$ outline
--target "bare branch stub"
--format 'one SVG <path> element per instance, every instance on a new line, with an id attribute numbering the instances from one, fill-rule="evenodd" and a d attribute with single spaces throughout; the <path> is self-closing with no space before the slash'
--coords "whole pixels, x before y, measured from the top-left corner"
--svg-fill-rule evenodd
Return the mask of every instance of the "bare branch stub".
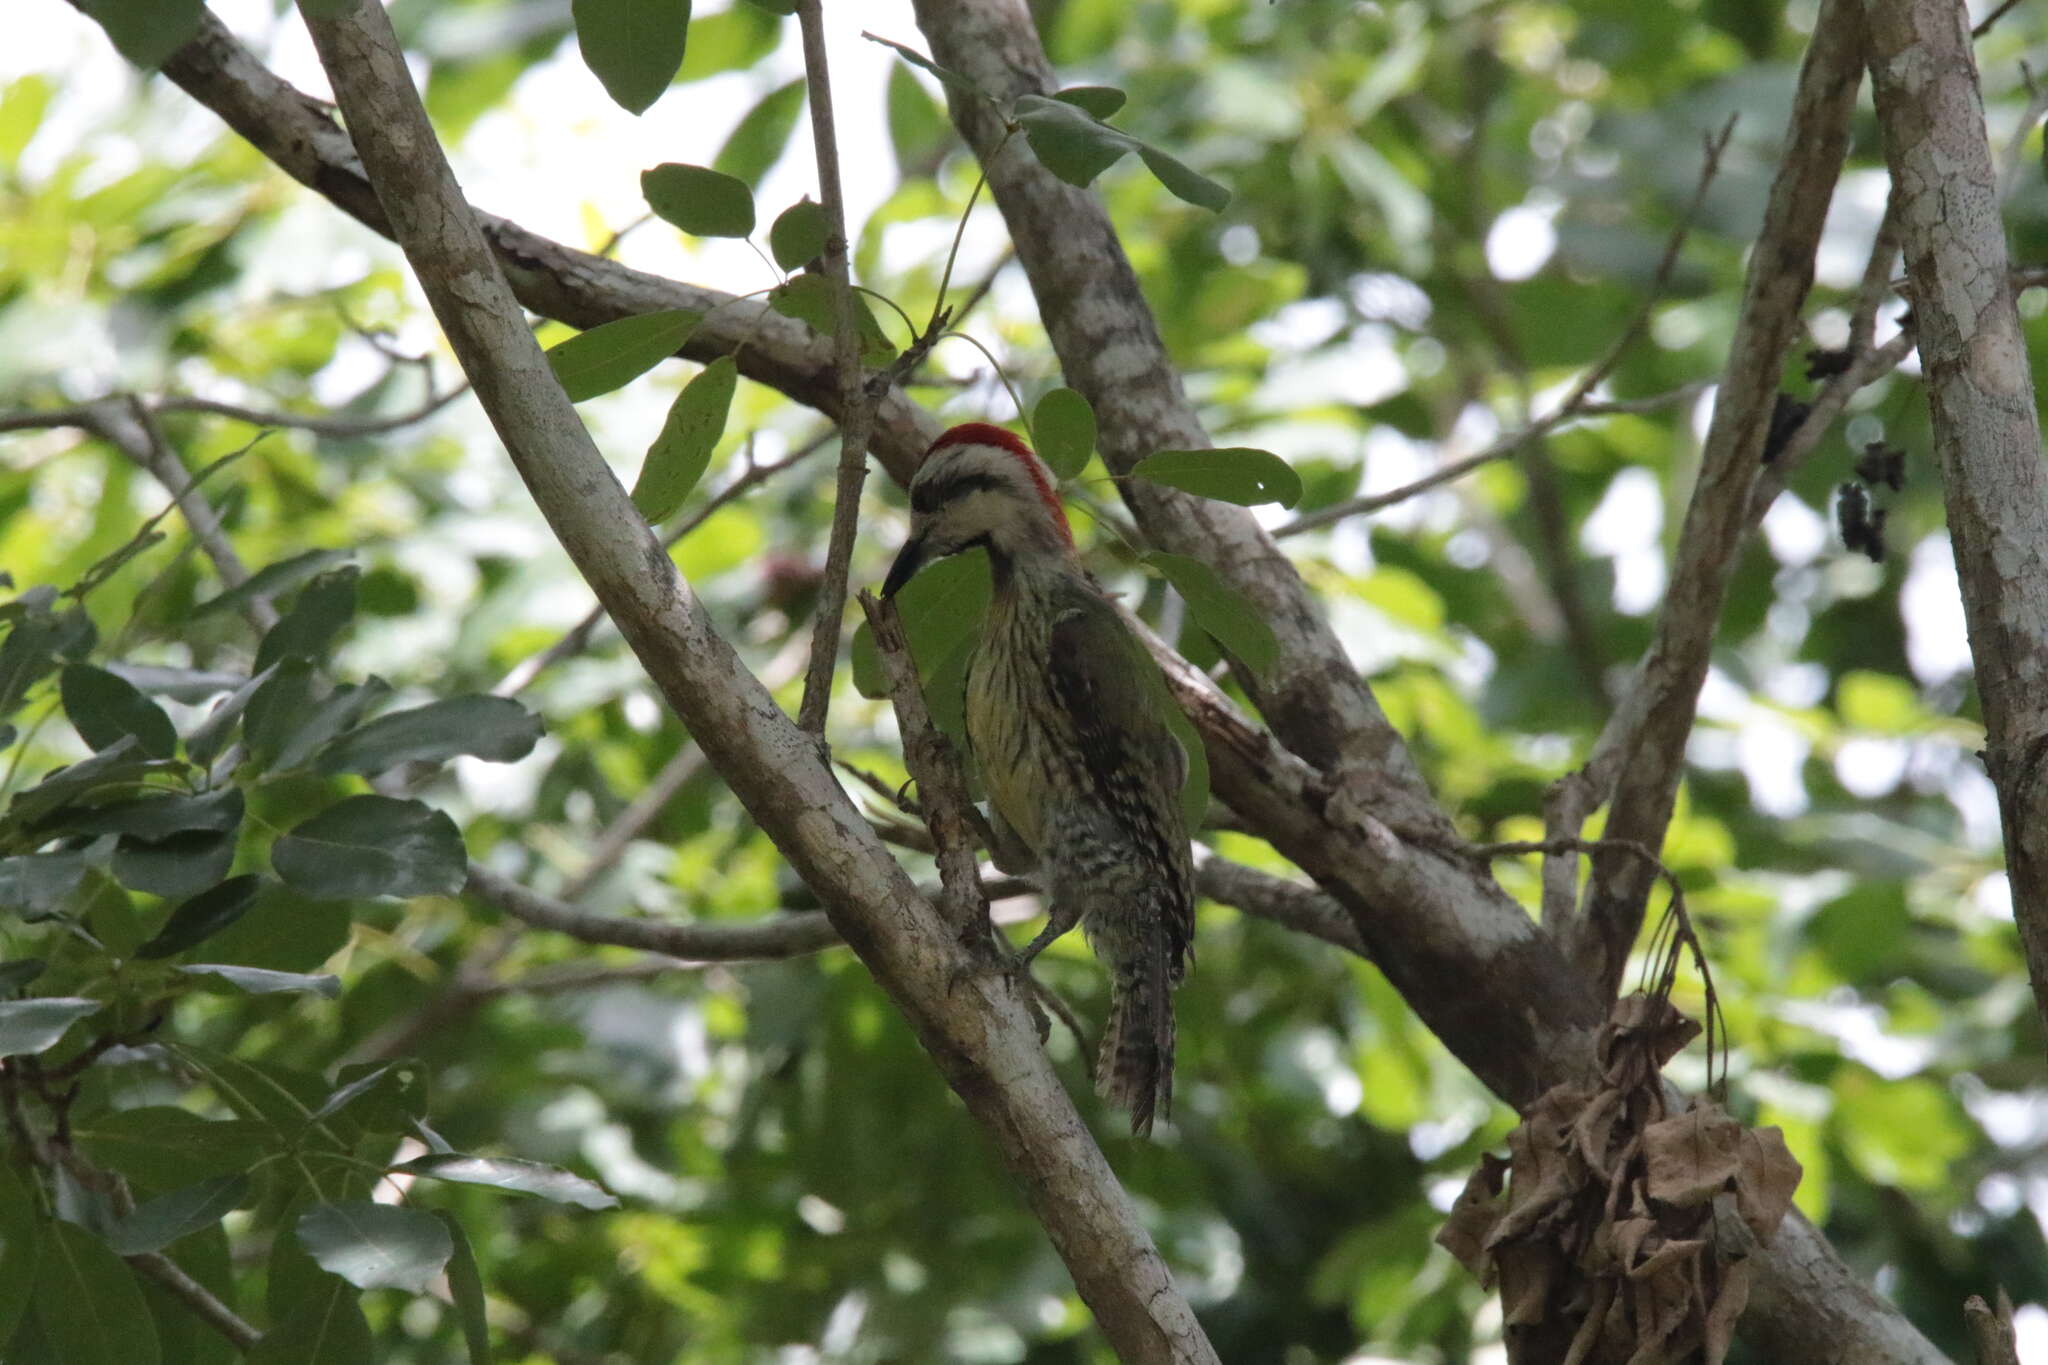
<path id="1" fill-rule="evenodd" d="M 937 849 L 936 858 L 942 881 L 941 913 L 960 935 L 963 944 L 978 946 L 987 944 L 988 906 L 979 881 L 973 813 L 956 751 L 931 720 L 895 604 L 863 591 L 858 599 L 871 624 L 904 744 L 905 762 L 917 784 L 921 809 Z"/>

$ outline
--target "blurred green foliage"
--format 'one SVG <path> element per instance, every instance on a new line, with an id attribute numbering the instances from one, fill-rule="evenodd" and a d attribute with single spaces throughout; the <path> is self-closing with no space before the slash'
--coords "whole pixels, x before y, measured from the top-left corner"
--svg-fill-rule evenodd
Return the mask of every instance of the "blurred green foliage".
<path id="1" fill-rule="evenodd" d="M 445 880 L 319 900 L 270 853 L 279 837 L 371 788 L 326 748 L 374 716 L 489 690 L 563 638 L 590 605 L 470 405 L 385 433 L 273 432 L 202 485 L 245 563 L 272 566 L 288 634 L 266 646 L 177 518 L 78 599 L 54 598 L 131 542 L 165 498 L 113 440 L 71 428 L 0 435 L 0 567 L 12 578 L 0 655 L 0 796 L 11 799 L 0 998 L 97 1001 L 41 1054 L 52 1069 L 106 1037 L 68 1109 L 75 1142 L 148 1201 L 260 1163 L 267 1117 L 226 1094 L 244 1073 L 317 1110 L 403 1028 L 410 1085 L 352 1104 L 333 1143 L 299 1138 L 326 1200 L 354 1208 L 427 1131 L 457 1150 L 568 1167 L 624 1201 L 607 1212 L 419 1178 L 404 1207 L 450 1214 L 473 1248 L 497 1359 L 571 1362 L 1106 1361 L 1057 1259 L 926 1057 L 850 954 L 639 975 L 632 955 L 516 928 Z M 1699 173 L 1702 136 L 1738 113 L 1733 141 L 1649 326 L 1607 385 L 1621 399 L 1712 380 L 1723 359 L 1811 8 L 1737 0 L 1671 5 L 1052 0 L 1034 7 L 1063 84 L 1126 90 L 1115 125 L 1232 192 L 1220 215 L 1181 201 L 1130 157 L 1096 179 L 1216 442 L 1275 450 L 1302 475 L 1301 513 L 1402 483 L 1517 426 L 1603 352 L 1635 311 Z M 2002 1282 L 2021 1303 L 2046 1301 L 2043 1047 L 2003 889 L 1921 395 L 1905 373 L 1861 393 L 1739 566 L 1667 854 L 1704 929 L 1732 1034 L 1734 1108 L 1783 1130 L 1807 1173 L 1799 1205 L 1940 1344 L 1961 1351 L 1960 1300 Z M 1133 1143 L 1087 1094 L 1085 1055 L 1063 1032 L 1050 1045 L 1226 1361 L 1473 1360 L 1499 1335 L 1498 1309 L 1431 1241 L 1451 1192 L 1512 1120 L 1431 1037 L 1374 968 L 1264 922 L 1204 906 L 1198 971 L 1179 995 L 1182 1105 L 1161 1141 Z M 342 221 L 165 84 L 54 64 L 0 94 L 0 411 L 47 409 L 132 391 L 370 420 L 411 409 L 436 340 L 392 249 Z M 1692 402 L 1580 424 L 1440 491 L 1287 542 L 1466 835 L 1535 837 L 1543 787 L 1585 753 L 1620 674 L 1641 650 L 1695 461 L 1701 410 Z M 523 760 L 408 769 L 408 791 L 492 868 L 549 893 L 575 883 L 603 832 L 690 742 L 604 627 L 519 691 L 546 731 Z M 591 140 L 624 119 L 579 64 L 568 5 L 393 5 L 455 155 L 497 155 L 558 115 L 549 92 L 582 89 Z M 181 1307 L 88 1249 L 108 1212 L 77 1182 L 32 1171 L 16 1152 L 0 1169 L 0 1325 L 23 1323 L 7 1360 L 88 1359 L 64 1335 L 64 1296 L 149 1318 L 165 1361 L 226 1358 Z M 763 481 L 694 526 L 673 553 L 723 630 L 763 670 L 804 637 L 831 489 L 822 458 Z M 580 902 L 599 913 L 742 921 L 812 901 L 714 776 L 697 771 Z M 860 43 L 895 179 L 852 245 L 859 280 L 925 317 L 976 171 L 945 127 L 937 82 Z M 801 141 L 792 23 L 747 5 L 698 7 L 678 78 L 652 112 L 738 98 L 720 167 L 759 189 Z M 339 1291 L 292 1234 L 307 1194 L 279 1163 L 170 1255 L 262 1329 L 288 1323 Z M 1866 111 L 1808 312 L 1817 347 L 1838 345 L 1884 190 Z M 1217 651 L 1143 571 L 1096 465 L 1067 487 L 1091 565 L 1205 665 Z M 812 440 L 820 419 L 745 381 L 677 526 L 748 469 Z M 462 1359 L 467 1298 L 376 1287 L 361 1297 L 370 1360 Z M 1830 525 L 1832 492 L 1876 439 L 1909 453 L 1882 564 L 1845 552 Z M 1061 380 L 1013 267 L 966 322 L 1031 404 Z M 628 478 L 690 368 L 669 362 L 582 410 Z M 2013 133 L 2048 17 L 2020 6 L 1979 44 L 1995 146 Z M 887 714 L 843 673 L 832 729 L 837 755 L 893 784 L 904 777 Z M 914 394 L 960 420 L 1010 414 L 981 357 L 949 342 Z M 150 840 L 108 826 L 113 800 L 236 791 L 246 806 Z M 2048 251 L 2039 130 L 2025 134 L 2007 219 L 2018 260 Z M 192 472 L 249 446 L 248 423 L 171 409 L 161 434 Z M 1076 939 L 1046 954 L 1040 973 L 1092 1022 L 1106 1003 L 1102 977 Z M 903 526 L 901 494 L 872 480 L 855 582 L 878 578 Z M 36 785 L 96 747 L 127 788 L 37 805 Z M 277 665 L 239 723 L 248 763 L 213 774 L 233 736 L 202 731 L 234 681 Z M 340 995 L 242 993 L 195 962 L 339 979 Z M 24 1212 L 73 1269 L 74 1286 L 9 1271 Z M 32 23 L 81 25 L 79 50 L 106 39 L 63 5 L 35 0 Z M 1219 853 L 1282 872 L 1264 843 L 1218 832 Z M 2048 356 L 2047 299 L 2021 301 L 2036 356 Z M 131 958 L 181 917 L 193 944 Z M 1533 906 L 1536 865 L 1515 861 L 1502 882 Z M 582 205 L 593 245 L 631 221 Z M 415 1222 L 396 1236 L 455 1257 L 455 1244 Z M 866 24 L 917 46 L 907 8 Z M 999 252 L 965 254 L 955 297 Z M 479 972 L 506 989 L 450 996 Z M 559 986 L 566 967 L 621 970 Z"/>

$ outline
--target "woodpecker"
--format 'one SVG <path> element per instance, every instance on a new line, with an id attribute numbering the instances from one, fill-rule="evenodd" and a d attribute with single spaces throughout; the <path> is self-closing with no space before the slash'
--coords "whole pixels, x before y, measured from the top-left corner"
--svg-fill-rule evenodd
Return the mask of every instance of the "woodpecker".
<path id="1" fill-rule="evenodd" d="M 1111 1009 L 1096 1067 L 1097 1093 L 1130 1111 L 1133 1134 L 1149 1134 L 1156 1111 L 1170 1116 L 1175 1035 L 1171 996 L 1192 958 L 1193 869 L 1180 801 L 1187 759 L 1164 717 L 1172 701 L 1152 659 L 1081 565 L 1049 471 L 1017 436 L 995 425 L 972 423 L 954 427 L 933 442 L 911 483 L 912 530 L 883 583 L 885 598 L 899 591 L 925 563 L 978 546 L 988 551 L 994 596 L 967 671 L 965 715 L 968 743 L 990 798 L 999 855 L 1019 845 L 1036 865 L 1049 901 L 1047 926 L 1021 951 L 1019 969 L 1078 922 L 1111 977 Z"/>

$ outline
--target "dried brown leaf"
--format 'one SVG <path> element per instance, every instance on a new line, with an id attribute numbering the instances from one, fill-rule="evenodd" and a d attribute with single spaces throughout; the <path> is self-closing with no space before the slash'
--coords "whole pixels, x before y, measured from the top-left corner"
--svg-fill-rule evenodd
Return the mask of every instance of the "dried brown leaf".
<path id="1" fill-rule="evenodd" d="M 1672 1207 L 1691 1208 L 1707 1203 L 1736 1177 L 1742 1156 L 1742 1126 L 1717 1105 L 1702 1101 L 1685 1113 L 1648 1126 L 1643 1133 L 1647 1193 L 1652 1198 Z"/>
<path id="2" fill-rule="evenodd" d="M 1487 1152 L 1455 1201 L 1452 1210 L 1435 1240 L 1490 1288 L 1493 1279 L 1491 1262 L 1485 1248 L 1505 1210 L 1500 1197 L 1509 1163 Z"/>
<path id="3" fill-rule="evenodd" d="M 1741 1216 L 1760 1240 L 1768 1241 L 1786 1214 L 1803 1173 L 1800 1163 L 1788 1152 L 1781 1129 L 1773 1126 L 1742 1131 L 1736 1189 Z"/>
<path id="4" fill-rule="evenodd" d="M 1726 1267 L 1722 1274 L 1717 1294 L 1707 1313 L 1704 1331 L 1705 1365 L 1722 1365 L 1730 1346 L 1737 1322 L 1747 1301 L 1754 1273 L 1754 1264 L 1746 1259 Z"/>
<path id="5" fill-rule="evenodd" d="M 1545 1322 L 1551 1315 L 1550 1298 L 1566 1270 L 1563 1260 L 1551 1246 L 1538 1242 L 1516 1244 L 1500 1247 L 1495 1254 L 1499 1277 L 1504 1325 L 1527 1326 Z"/>

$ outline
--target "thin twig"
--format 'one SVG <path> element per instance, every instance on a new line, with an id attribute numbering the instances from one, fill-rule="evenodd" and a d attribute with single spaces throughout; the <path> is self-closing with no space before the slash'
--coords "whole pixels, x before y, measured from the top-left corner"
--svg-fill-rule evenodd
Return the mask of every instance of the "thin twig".
<path id="1" fill-rule="evenodd" d="M 238 1350 L 247 1354 L 261 1341 L 263 1334 L 237 1314 L 202 1284 L 166 1257 L 157 1253 L 144 1253 L 124 1258 L 130 1266 L 149 1278 L 183 1303 Z M 90 1305 L 79 1305 L 81 1311 L 92 1311 Z"/>
<path id="2" fill-rule="evenodd" d="M 501 911 L 532 926 L 565 934 L 584 942 L 641 949 L 688 962 L 777 960 L 812 953 L 841 942 L 823 911 L 783 912 L 743 922 L 667 923 L 583 911 L 556 898 L 538 893 L 472 862 L 466 889 Z"/>
<path id="3" fill-rule="evenodd" d="M 2002 0 L 2002 2 L 1971 30 L 1972 39 L 1982 38 L 1995 23 L 2018 4 L 2020 0 Z"/>
<path id="4" fill-rule="evenodd" d="M 858 600 L 872 628 L 903 740 L 905 763 L 918 787 L 919 804 L 937 850 L 935 857 L 942 883 L 939 911 L 970 947 L 987 942 L 988 909 L 980 888 L 972 807 L 953 745 L 932 723 L 894 604 L 863 591 Z"/>
<path id="5" fill-rule="evenodd" d="M 1631 399 L 1576 403 L 1569 412 L 1562 406 L 1476 452 L 1445 465 L 1405 485 L 1379 493 L 1357 497 L 1298 518 L 1274 530 L 1275 537 L 1287 537 L 1359 514 L 1382 510 L 1454 481 L 1485 465 L 1510 457 L 1533 441 L 1569 420 L 1652 412 L 1687 401 L 1705 390 L 1707 382 L 1699 381 L 1657 394 Z"/>
<path id="6" fill-rule="evenodd" d="M 1505 458 L 1564 422 L 1582 415 L 1595 415 L 1587 401 L 1594 389 L 1610 375 L 1645 329 L 1673 274 L 1689 232 L 1698 216 L 1732 134 L 1735 120 L 1732 115 L 1719 131 L 1704 138 L 1704 160 L 1692 199 L 1672 230 L 1649 285 L 1633 316 L 1599 359 L 1577 379 L 1562 401 L 1544 417 L 1533 421 L 1517 433 L 1397 490 L 1350 500 L 1294 520 L 1273 532 L 1276 537 L 1288 536 L 1356 514 L 1380 509 L 1457 478 L 1493 460 Z M 1682 389 L 1637 402 L 1661 406 L 1687 392 Z M 1622 408 L 1607 406 L 1604 411 L 1642 411 L 1641 407 Z"/>
<path id="7" fill-rule="evenodd" d="M 811 652 L 798 714 L 798 727 L 822 741 L 842 628 L 861 491 L 865 479 L 867 448 L 875 405 L 864 388 L 848 257 L 848 243 L 821 0 L 797 0 L 823 215 L 828 235 L 822 258 L 834 301 L 834 339 L 841 405 L 841 442 L 833 517 L 811 641 Z"/>
<path id="8" fill-rule="evenodd" d="M 213 399 L 185 396 L 164 397 L 149 405 L 154 413 L 206 413 L 269 428 L 290 428 L 318 435 L 345 439 L 383 434 L 422 422 L 470 390 L 466 381 L 443 393 L 432 394 L 416 408 L 391 416 L 371 418 L 347 418 L 254 409 Z"/>

